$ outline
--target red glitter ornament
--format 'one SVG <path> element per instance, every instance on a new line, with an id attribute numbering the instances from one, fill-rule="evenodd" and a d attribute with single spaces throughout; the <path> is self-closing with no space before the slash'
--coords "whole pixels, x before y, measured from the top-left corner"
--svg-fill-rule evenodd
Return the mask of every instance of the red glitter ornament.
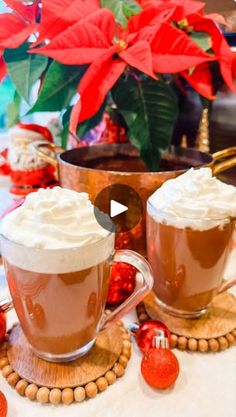
<path id="1" fill-rule="evenodd" d="M 6 317 L 4 313 L 0 311 L 0 343 L 4 340 L 6 332 Z"/>
<path id="2" fill-rule="evenodd" d="M 151 348 L 142 360 L 141 367 L 141 371 L 144 378 L 147 383 L 154 388 L 159 389 L 165 389 L 173 385 L 177 378 L 179 374 L 179 364 L 177 359 L 173 352 L 167 349 L 163 348 Z"/>
<path id="3" fill-rule="evenodd" d="M 136 272 L 137 272 L 136 268 L 131 265 L 122 262 L 118 262 L 113 264 L 111 272 L 109 289 L 108 291 L 107 304 L 111 305 L 115 305 L 120 303 L 127 299 L 131 294 L 135 287 L 136 279 Z"/>
<path id="4" fill-rule="evenodd" d="M 141 371 L 144 378 L 148 385 L 154 388 L 159 389 L 165 389 L 169 387 L 174 384 L 179 374 L 179 364 L 177 359 L 173 352 L 169 350 L 169 346 L 168 339 L 166 338 L 163 330 L 159 330 L 157 335 L 154 339 L 154 347 L 150 349 L 145 355 L 142 360 L 141 365 Z"/>
<path id="5" fill-rule="evenodd" d="M 6 417 L 7 415 L 8 408 L 7 401 L 4 394 L 0 391 L 0 417 Z"/>
<path id="6" fill-rule="evenodd" d="M 159 330 L 163 330 L 165 336 L 168 340 L 169 346 L 171 337 L 169 329 L 161 322 L 156 320 L 151 320 L 141 324 L 139 330 L 137 331 L 136 338 L 137 343 L 141 351 L 145 354 L 149 351 L 149 349 L 153 347 L 153 341 Z"/>

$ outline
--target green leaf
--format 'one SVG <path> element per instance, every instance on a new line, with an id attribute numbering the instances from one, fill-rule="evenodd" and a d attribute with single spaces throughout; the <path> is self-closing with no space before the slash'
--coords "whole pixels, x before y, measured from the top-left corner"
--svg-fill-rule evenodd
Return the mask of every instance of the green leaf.
<path id="1" fill-rule="evenodd" d="M 110 9 L 112 11 L 117 23 L 118 23 L 122 26 L 126 28 L 128 20 L 131 16 L 138 14 L 142 9 L 140 5 L 134 0 L 101 0 L 101 5 L 102 7 Z"/>
<path id="2" fill-rule="evenodd" d="M 69 105 L 73 96 L 75 95 L 78 84 L 84 73 L 87 67 L 88 66 L 63 65 L 56 61 L 54 61 L 50 66 L 48 70 L 39 95 L 37 101 L 28 113 L 50 111 L 60 111 L 67 108 Z"/>
<path id="3" fill-rule="evenodd" d="M 7 128 L 9 128 L 17 124 L 20 120 L 20 108 L 21 100 L 20 96 L 17 91 L 15 91 L 14 96 L 12 103 L 9 104 L 7 110 Z"/>
<path id="4" fill-rule="evenodd" d="M 72 106 L 71 106 L 67 108 L 67 109 L 64 113 L 62 117 L 62 124 L 63 128 L 61 136 L 61 147 L 65 149 L 67 148 L 67 144 L 69 132 L 69 124 L 71 112 L 73 108 Z"/>
<path id="5" fill-rule="evenodd" d="M 30 43 L 25 43 L 18 48 L 12 49 L 6 49 L 4 53 L 4 58 L 6 62 L 8 70 L 9 75 L 12 81 L 15 85 L 16 89 L 21 96 L 28 102 L 29 102 L 30 93 L 33 85 L 40 77 L 46 68 L 48 63 L 48 58 L 44 56 L 34 54 L 30 54 L 27 52 L 29 48 Z"/>
<path id="6" fill-rule="evenodd" d="M 190 35 L 190 37 L 202 50 L 207 51 L 212 48 L 212 42 L 211 37 L 207 33 L 198 31 L 200 32 L 192 32 Z"/>
<path id="7" fill-rule="evenodd" d="M 162 80 L 155 81 L 150 78 L 139 79 L 129 75 L 125 78 L 121 78 L 113 88 L 112 93 L 114 101 L 124 117 L 129 128 L 128 133 L 130 140 L 140 151 L 141 156 L 151 171 L 155 171 L 158 169 L 161 156 L 168 147 L 170 143 L 174 126 L 176 121 L 178 110 L 178 105 L 177 98 L 171 86 Z"/>

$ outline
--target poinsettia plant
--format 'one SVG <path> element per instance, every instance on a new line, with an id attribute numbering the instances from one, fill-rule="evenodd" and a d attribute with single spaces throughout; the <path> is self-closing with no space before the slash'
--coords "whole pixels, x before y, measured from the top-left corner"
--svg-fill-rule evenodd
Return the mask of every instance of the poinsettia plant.
<path id="1" fill-rule="evenodd" d="M 191 0 L 36 0 L 33 4 L 25 5 L 16 0 L 4 0 L 12 11 L 0 15 L 0 80 L 8 73 L 16 88 L 14 105 L 19 107 L 20 97 L 28 103 L 31 112 L 60 111 L 64 128 L 63 135 L 63 146 L 66 146 L 66 137 L 69 131 L 80 137 L 100 122 L 108 107 L 113 105 L 122 117 L 127 127 L 129 139 L 140 151 L 143 158 L 151 170 L 156 170 L 162 152 L 166 150 L 170 142 L 178 111 L 176 88 L 183 89 L 187 81 L 201 96 L 211 100 L 215 98 L 216 91 L 213 78 L 213 70 L 218 72 L 230 89 L 235 91 L 233 76 L 233 55 L 218 26 L 226 24 L 223 17 L 217 14 L 204 14 L 205 3 Z M 37 99 L 32 102 L 31 91 L 37 80 L 39 85 Z"/>

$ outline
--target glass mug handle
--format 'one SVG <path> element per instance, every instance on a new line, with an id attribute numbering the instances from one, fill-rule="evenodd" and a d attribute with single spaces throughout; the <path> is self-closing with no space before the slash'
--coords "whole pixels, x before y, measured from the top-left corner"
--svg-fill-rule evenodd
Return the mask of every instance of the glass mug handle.
<path id="1" fill-rule="evenodd" d="M 136 286 L 133 293 L 126 300 L 107 316 L 103 317 L 100 327 L 100 329 L 104 329 L 110 325 L 114 321 L 119 319 L 123 316 L 140 302 L 142 301 L 145 296 L 149 293 L 153 286 L 153 274 L 150 266 L 148 262 L 142 256 L 135 252 L 131 250 L 117 250 L 113 256 L 112 263 L 117 262 L 123 262 L 131 265 L 135 267 L 138 271 L 136 277 Z"/>
<path id="2" fill-rule="evenodd" d="M 217 292 L 217 294 L 220 294 L 226 291 L 236 285 L 236 278 L 235 278 L 231 280 L 226 280 L 222 283 Z"/>

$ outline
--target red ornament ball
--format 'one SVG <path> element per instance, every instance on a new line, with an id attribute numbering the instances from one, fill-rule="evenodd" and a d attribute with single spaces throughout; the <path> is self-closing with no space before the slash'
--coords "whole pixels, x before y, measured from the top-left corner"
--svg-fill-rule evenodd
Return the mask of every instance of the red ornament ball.
<path id="1" fill-rule="evenodd" d="M 8 408 L 7 401 L 4 394 L 0 391 L 0 417 L 6 417 L 7 415 Z"/>
<path id="2" fill-rule="evenodd" d="M 111 271 L 110 284 L 108 292 L 107 303 L 109 305 L 115 305 L 120 303 L 127 299 L 131 294 L 135 288 L 136 278 L 136 272 L 137 272 L 136 268 L 131 265 L 124 263 L 118 262 L 113 264 Z"/>
<path id="3" fill-rule="evenodd" d="M 6 318 L 5 313 L 4 313 L 0 311 L 0 343 L 4 340 L 6 332 Z"/>
<path id="4" fill-rule="evenodd" d="M 173 385 L 177 378 L 179 374 L 179 364 L 177 359 L 175 355 L 170 350 L 163 348 L 151 348 L 148 352 L 142 359 L 141 367 L 141 371 L 144 378 L 148 385 L 154 388 L 159 389 L 165 389 Z"/>
<path id="5" fill-rule="evenodd" d="M 168 340 L 169 346 L 170 346 L 171 337 L 169 329 L 161 322 L 156 320 L 151 320 L 143 323 L 141 325 L 136 335 L 136 337 L 137 343 L 141 351 L 145 354 L 153 347 L 153 340 L 159 330 L 163 330 L 165 336 Z"/>

